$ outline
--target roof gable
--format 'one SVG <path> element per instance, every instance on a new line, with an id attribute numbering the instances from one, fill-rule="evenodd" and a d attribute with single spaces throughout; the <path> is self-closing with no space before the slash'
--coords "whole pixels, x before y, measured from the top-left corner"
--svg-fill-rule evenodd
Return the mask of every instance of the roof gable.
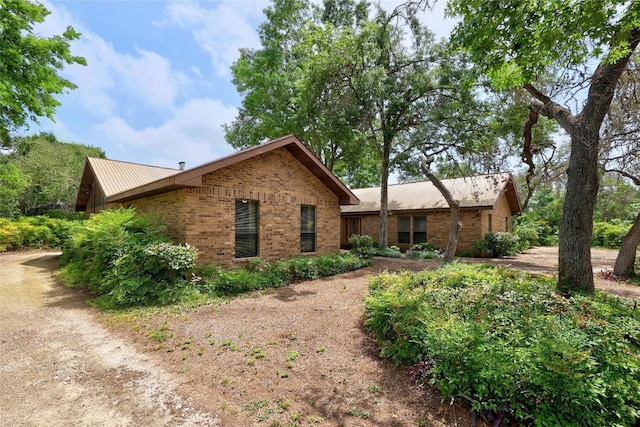
<path id="1" fill-rule="evenodd" d="M 180 170 L 106 159 L 88 157 L 85 163 L 77 198 L 76 203 L 76 210 L 84 210 L 88 201 L 90 186 L 95 183 L 100 186 L 101 193 L 107 198 L 127 190 L 174 175 L 181 172 Z"/>
<path id="2" fill-rule="evenodd" d="M 270 142 L 246 149 L 233 154 L 184 171 L 164 168 L 147 169 L 154 167 L 122 162 L 115 162 L 129 166 L 123 166 L 126 170 L 116 173 L 96 173 L 92 167 L 95 159 L 88 160 L 85 166 L 85 174 L 88 167 L 102 187 L 110 189 L 110 193 L 104 192 L 107 202 L 124 202 L 155 194 L 162 193 L 182 188 L 202 186 L 202 176 L 223 168 L 231 166 L 240 162 L 280 148 L 285 148 L 314 175 L 339 197 L 339 201 L 341 205 L 357 204 L 359 202 L 356 196 L 325 166 L 314 155 L 295 135 L 289 135 Z M 82 205 L 80 198 L 83 192 L 79 191 L 76 209 L 81 211 L 86 205 L 86 199 Z M 109 171 L 113 172 L 114 166 L 110 166 Z M 85 178 L 83 173 L 83 183 Z"/>
<path id="3" fill-rule="evenodd" d="M 500 173 L 442 180 L 443 184 L 451 191 L 454 198 L 460 201 L 460 208 L 492 208 L 500 195 L 505 192 L 512 214 L 517 214 L 521 212 L 520 205 L 513 178 L 510 173 Z M 416 210 L 449 209 L 447 202 L 430 180 L 411 183 L 388 185 L 388 211 Z M 342 213 L 380 212 L 380 187 L 372 187 L 352 190 L 355 195 L 360 199 L 360 204 L 356 206 L 342 206 Z"/>

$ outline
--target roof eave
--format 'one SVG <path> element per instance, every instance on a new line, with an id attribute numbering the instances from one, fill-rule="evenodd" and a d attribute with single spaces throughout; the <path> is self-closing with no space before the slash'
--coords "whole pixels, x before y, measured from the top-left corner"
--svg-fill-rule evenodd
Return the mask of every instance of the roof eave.
<path id="1" fill-rule="evenodd" d="M 181 172 L 181 174 L 171 176 L 119 193 L 118 193 L 106 198 L 106 202 L 125 202 L 141 198 L 185 188 L 202 187 L 202 176 L 190 177 L 189 178 L 183 177 Z"/>

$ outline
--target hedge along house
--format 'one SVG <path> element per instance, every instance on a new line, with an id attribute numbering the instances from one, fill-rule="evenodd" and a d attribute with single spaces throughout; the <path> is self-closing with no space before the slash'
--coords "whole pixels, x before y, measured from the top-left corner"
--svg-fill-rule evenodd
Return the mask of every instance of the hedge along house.
<path id="1" fill-rule="evenodd" d="M 512 231 L 511 217 L 522 213 L 514 181 L 510 173 L 503 173 L 442 180 L 443 184 L 452 192 L 453 197 L 460 202 L 460 221 L 462 225 L 457 250 L 461 252 L 472 248 L 474 242 L 482 239 L 488 231 Z M 444 198 L 430 181 L 391 185 L 388 188 L 388 209 L 390 213 L 388 220 L 388 244 L 397 246 L 404 250 L 419 242 L 430 242 L 437 248 L 445 248 L 448 241 L 450 221 L 450 210 Z M 351 190 L 360 200 L 360 205 L 342 206 L 341 233 L 341 245 L 346 246 L 351 235 L 369 235 L 377 240 L 379 235 L 380 187 L 374 187 Z"/>
<path id="2" fill-rule="evenodd" d="M 297 137 L 290 135 L 187 170 L 160 168 L 110 160 L 89 158 L 85 165 L 76 205 L 76 211 L 85 211 L 88 215 L 106 208 L 135 206 L 137 213 L 156 216 L 166 225 L 168 234 L 177 242 L 186 242 L 198 249 L 200 261 L 230 264 L 259 256 L 267 259 L 282 258 L 293 255 L 338 253 L 340 249 L 340 206 L 358 204 L 358 198 L 327 169 Z"/>

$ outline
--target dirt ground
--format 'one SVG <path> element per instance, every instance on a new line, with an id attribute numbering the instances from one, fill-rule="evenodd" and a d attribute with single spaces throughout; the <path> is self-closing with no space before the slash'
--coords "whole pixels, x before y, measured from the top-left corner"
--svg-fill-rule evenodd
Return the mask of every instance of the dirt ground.
<path id="1" fill-rule="evenodd" d="M 469 412 L 463 404 L 446 402 L 432 387 L 412 385 L 406 368 L 398 368 L 379 357 L 374 340 L 362 330 L 361 321 L 368 277 L 382 270 L 434 268 L 439 261 L 375 259 L 371 267 L 331 278 L 316 280 L 254 294 L 184 312 L 172 310 L 147 310 L 144 314 L 100 313 L 84 304 L 87 296 L 77 290 L 67 290 L 54 280 L 51 271 L 57 267 L 57 253 L 33 253 L 0 254 L 0 386 L 4 395 L 0 401 L 0 426 L 320 426 L 470 426 Z M 524 270 L 552 274 L 557 268 L 557 248 L 535 248 L 517 257 L 491 261 Z M 625 297 L 640 299 L 640 288 L 603 280 L 596 274 L 597 287 Z M 611 269 L 616 251 L 592 250 L 594 272 Z"/>

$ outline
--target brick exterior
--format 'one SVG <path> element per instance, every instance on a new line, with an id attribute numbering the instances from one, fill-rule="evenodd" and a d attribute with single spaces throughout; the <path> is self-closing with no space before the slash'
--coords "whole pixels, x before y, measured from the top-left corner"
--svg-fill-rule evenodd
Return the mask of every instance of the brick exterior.
<path id="1" fill-rule="evenodd" d="M 413 246 L 413 219 L 415 215 L 426 216 L 427 228 L 427 241 L 431 243 L 437 248 L 445 248 L 448 240 L 450 220 L 450 212 L 445 210 L 416 210 L 414 211 L 395 211 L 388 217 L 388 244 L 400 247 L 404 251 Z M 489 217 L 491 215 L 492 231 L 511 231 L 511 211 L 506 196 L 501 194 L 492 209 L 470 209 L 461 210 L 460 215 L 461 228 L 457 250 L 458 253 L 471 249 L 475 241 L 482 239 L 489 230 Z M 361 218 L 361 233 L 370 235 L 378 242 L 379 236 L 379 213 L 362 215 L 350 214 L 342 217 Z M 407 215 L 411 217 L 410 236 L 410 244 L 398 244 L 398 217 Z"/>
<path id="2" fill-rule="evenodd" d="M 340 231 L 340 208 L 338 196 L 326 186 L 291 154 L 284 147 L 274 150 L 203 176 L 203 187 L 183 189 L 163 194 L 142 198 L 131 202 L 139 213 L 156 215 L 168 226 L 167 230 L 176 241 L 189 243 L 199 249 L 199 262 L 212 262 L 222 264 L 229 264 L 247 261 L 234 259 L 235 249 L 235 199 L 259 200 L 259 256 L 268 259 L 281 258 L 300 254 L 300 217 L 301 205 L 316 205 L 316 254 L 339 253 Z"/>

